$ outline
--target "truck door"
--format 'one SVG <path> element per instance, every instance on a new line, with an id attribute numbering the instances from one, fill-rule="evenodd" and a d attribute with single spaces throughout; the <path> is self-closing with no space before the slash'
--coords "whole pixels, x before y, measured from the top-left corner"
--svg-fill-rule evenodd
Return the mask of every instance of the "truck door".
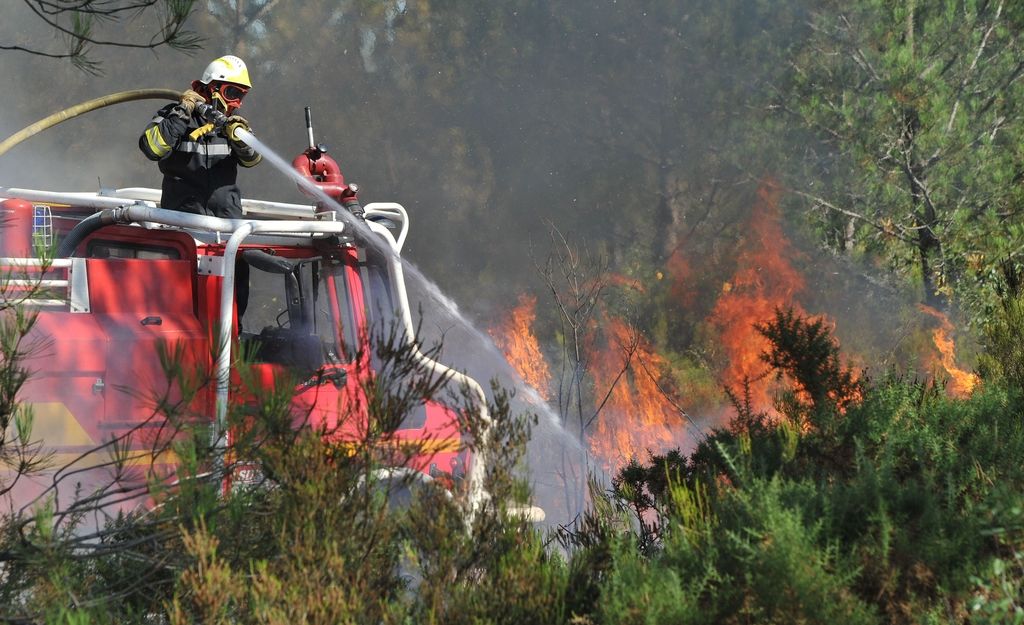
<path id="1" fill-rule="evenodd" d="M 249 266 L 249 293 L 239 323 L 241 348 L 253 362 L 255 378 L 261 387 L 270 388 L 287 379 L 294 382 L 293 413 L 297 425 L 306 425 L 323 430 L 328 436 L 339 434 L 351 425 L 347 417 L 357 409 L 360 368 L 355 361 L 365 351 L 358 348 L 359 311 L 351 300 L 351 284 L 354 272 L 346 250 L 338 257 L 285 258 L 257 250 L 245 250 L 241 256 Z"/>
<path id="2" fill-rule="evenodd" d="M 201 376 L 210 370 L 209 347 L 205 332 L 195 312 L 195 246 L 191 237 L 175 231 L 151 231 L 133 227 L 109 227 L 84 240 L 80 250 L 87 258 L 90 309 L 87 315 L 96 324 L 105 343 L 105 375 L 95 383 L 104 406 L 92 418 L 97 431 L 97 442 L 106 444 L 113 439 L 129 445 L 129 466 L 136 468 L 140 478 L 155 469 L 161 475 L 171 474 L 176 459 L 168 450 L 176 426 L 166 420 L 170 410 L 178 420 L 208 414 L 210 401 L 206 383 L 188 405 L 182 402 L 180 380 L 170 379 L 164 365 L 177 360 L 180 371 Z"/>

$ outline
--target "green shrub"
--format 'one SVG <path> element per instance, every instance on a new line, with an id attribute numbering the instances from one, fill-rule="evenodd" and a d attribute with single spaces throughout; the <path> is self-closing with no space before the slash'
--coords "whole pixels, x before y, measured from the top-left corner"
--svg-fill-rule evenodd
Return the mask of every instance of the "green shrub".
<path id="1" fill-rule="evenodd" d="M 1024 333 L 1024 293 L 1010 291 L 1002 298 L 1000 307 L 993 308 L 993 314 L 983 323 L 983 340 L 984 352 L 979 358 L 979 368 L 984 380 L 1004 380 L 1011 388 L 1024 389 L 1024 342 L 1020 341 Z"/>

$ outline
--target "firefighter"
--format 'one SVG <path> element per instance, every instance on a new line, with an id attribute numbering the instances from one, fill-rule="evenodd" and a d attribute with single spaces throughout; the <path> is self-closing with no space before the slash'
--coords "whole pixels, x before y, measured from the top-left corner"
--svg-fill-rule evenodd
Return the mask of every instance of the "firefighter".
<path id="1" fill-rule="evenodd" d="M 161 108 L 146 127 L 139 140 L 139 147 L 149 160 L 158 161 L 163 177 L 161 206 L 166 209 L 227 218 L 242 217 L 240 190 L 236 183 L 238 166 L 252 167 L 260 162 L 261 156 L 252 148 L 237 138 L 236 131 L 241 128 L 251 132 L 247 121 L 235 113 L 252 84 L 246 66 L 239 57 L 228 55 L 216 59 L 207 66 L 200 79 L 191 83 L 191 88 L 182 94 L 179 102 Z M 201 103 L 209 104 L 226 117 L 226 123 L 213 124 L 202 117 L 197 106 Z"/>

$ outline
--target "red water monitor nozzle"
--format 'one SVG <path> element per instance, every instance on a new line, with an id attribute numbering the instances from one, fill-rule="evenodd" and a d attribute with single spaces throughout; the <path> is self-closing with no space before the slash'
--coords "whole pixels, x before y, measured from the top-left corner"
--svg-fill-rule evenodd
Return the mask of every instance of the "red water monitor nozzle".
<path id="1" fill-rule="evenodd" d="M 292 160 L 292 166 L 297 172 L 315 185 L 331 198 L 355 212 L 351 205 L 358 206 L 358 201 L 355 185 L 346 184 L 344 177 L 337 162 L 327 154 L 327 147 L 322 144 L 316 144 L 313 136 L 310 107 L 306 107 L 305 112 L 307 135 L 309 147 Z M 308 195 L 307 190 L 299 188 Z"/>

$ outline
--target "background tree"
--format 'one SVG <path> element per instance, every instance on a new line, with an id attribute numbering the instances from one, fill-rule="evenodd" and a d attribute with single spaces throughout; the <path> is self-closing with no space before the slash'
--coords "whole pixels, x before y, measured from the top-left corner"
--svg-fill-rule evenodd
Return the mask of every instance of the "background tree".
<path id="1" fill-rule="evenodd" d="M 818 139 L 798 155 L 804 168 L 791 178 L 791 186 L 820 213 L 819 226 L 834 250 L 866 253 L 913 277 L 922 288 L 922 299 L 932 305 L 991 282 L 994 270 L 1007 260 L 1019 266 L 1022 231 L 1019 227 L 1022 117 L 1021 100 L 1022 52 L 1020 7 L 1000 1 L 929 3 L 865 0 L 856 2 L 819 4 L 809 15 L 810 37 L 793 47 L 790 63 L 792 83 L 779 91 L 776 106 L 810 129 Z"/>

